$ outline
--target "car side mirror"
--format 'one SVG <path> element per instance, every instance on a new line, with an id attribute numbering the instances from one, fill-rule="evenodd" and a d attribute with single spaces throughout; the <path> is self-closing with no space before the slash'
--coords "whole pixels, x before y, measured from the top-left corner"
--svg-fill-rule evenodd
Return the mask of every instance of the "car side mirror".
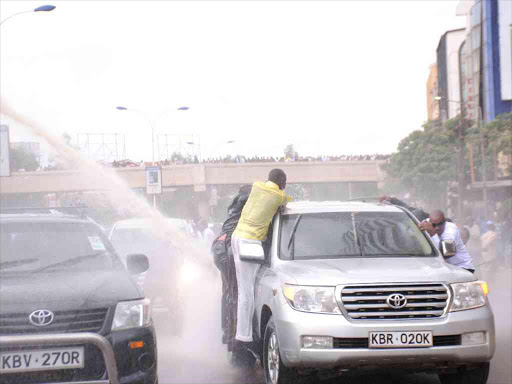
<path id="1" fill-rule="evenodd" d="M 244 261 L 262 264 L 265 262 L 265 256 L 263 246 L 258 242 L 253 242 L 245 240 L 241 240 L 239 244 L 239 255 L 240 259 Z"/>
<path id="2" fill-rule="evenodd" d="M 456 248 L 455 243 L 453 240 L 446 240 L 441 242 L 441 251 L 444 257 L 447 258 L 454 256 L 456 252 Z"/>
<path id="3" fill-rule="evenodd" d="M 129 273 L 134 274 L 140 274 L 147 271 L 149 268 L 149 261 L 146 255 L 140 254 L 131 254 L 126 256 L 126 262 Z"/>

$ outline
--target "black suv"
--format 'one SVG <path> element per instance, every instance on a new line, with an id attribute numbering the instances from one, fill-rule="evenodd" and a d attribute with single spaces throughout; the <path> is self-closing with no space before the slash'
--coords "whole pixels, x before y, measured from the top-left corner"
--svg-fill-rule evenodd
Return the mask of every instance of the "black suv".
<path id="1" fill-rule="evenodd" d="M 87 218 L 50 209 L 34 212 L 2 210 L 0 214 L 0 383 L 7 383 L 111 382 L 157 384 L 157 354 L 155 333 L 150 314 L 150 304 L 130 275 L 141 273 L 150 267 L 145 255 L 129 255 L 126 268 L 99 226 Z M 83 335 L 102 340 L 115 358 L 115 364 L 110 364 L 96 344 L 79 340 Z M 55 340 L 73 339 L 74 334 L 79 342 L 36 342 L 42 335 L 55 335 Z M 117 366 L 118 378 L 107 377 L 111 365 Z M 16 344 L 16 340 L 22 340 L 26 343 Z"/>

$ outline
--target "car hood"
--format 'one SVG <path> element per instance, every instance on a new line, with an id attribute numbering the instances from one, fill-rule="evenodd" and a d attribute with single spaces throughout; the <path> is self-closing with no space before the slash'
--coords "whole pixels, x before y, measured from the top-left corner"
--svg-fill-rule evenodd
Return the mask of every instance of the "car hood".
<path id="1" fill-rule="evenodd" d="M 143 297 L 143 294 L 126 271 L 89 271 L 91 272 L 67 273 L 56 272 L 52 273 L 8 275 L 1 275 L 0 288 L 0 312 L 4 313 L 11 312 L 25 312 L 42 308 L 50 308 L 54 310 L 69 310 L 112 305 L 122 300 L 133 300 Z"/>
<path id="2" fill-rule="evenodd" d="M 475 277 L 470 272 L 446 263 L 439 257 L 393 257 L 388 258 L 354 258 L 284 261 L 277 267 L 277 271 L 282 281 L 286 283 L 302 285 L 322 285 L 333 286 L 341 284 L 388 283 L 411 282 L 445 282 L 449 283 L 473 281 Z"/>

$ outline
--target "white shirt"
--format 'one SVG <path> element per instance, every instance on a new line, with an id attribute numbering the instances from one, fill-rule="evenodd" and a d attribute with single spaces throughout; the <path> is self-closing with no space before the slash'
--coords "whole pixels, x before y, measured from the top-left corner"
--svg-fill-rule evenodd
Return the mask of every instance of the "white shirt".
<path id="1" fill-rule="evenodd" d="M 467 269 L 475 269 L 472 262 L 472 259 L 461 238 L 460 231 L 454 223 L 450 222 L 446 222 L 445 227 L 440 239 L 437 234 L 431 237 L 433 242 L 435 246 L 439 249 L 440 241 L 451 240 L 455 242 L 456 252 L 454 256 L 449 258 L 445 259 L 445 261 L 456 266 Z"/>
<path id="2" fill-rule="evenodd" d="M 215 239 L 215 234 L 213 230 L 208 227 L 202 232 L 198 232 L 201 239 L 206 242 L 206 243 L 209 247 L 213 242 Z"/>

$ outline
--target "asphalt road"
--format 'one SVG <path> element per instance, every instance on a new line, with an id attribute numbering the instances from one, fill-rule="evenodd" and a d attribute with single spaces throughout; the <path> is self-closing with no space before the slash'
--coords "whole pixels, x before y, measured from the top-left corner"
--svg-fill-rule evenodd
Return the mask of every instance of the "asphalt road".
<path id="1" fill-rule="evenodd" d="M 264 382 L 262 369 L 258 366 L 249 372 L 243 372 L 233 368 L 228 363 L 226 349 L 221 343 L 219 298 L 220 294 L 220 286 L 219 275 L 213 271 L 202 271 L 194 279 L 190 279 L 184 288 L 187 293 L 183 327 L 181 336 L 174 336 L 169 333 L 168 312 L 155 312 L 154 316 L 158 337 L 159 367 L 159 384 L 182 383 L 236 383 L 259 384 Z M 495 314 L 497 352 L 491 363 L 491 371 L 488 384 L 512 384 L 512 339 L 511 335 L 512 319 L 512 285 L 512 271 L 509 267 L 477 269 L 477 277 L 489 281 L 490 287 L 489 297 Z M 324 384 L 342 383 L 347 384 L 440 384 L 436 375 L 399 375 L 391 374 L 361 375 L 334 380 L 322 380 Z"/>

